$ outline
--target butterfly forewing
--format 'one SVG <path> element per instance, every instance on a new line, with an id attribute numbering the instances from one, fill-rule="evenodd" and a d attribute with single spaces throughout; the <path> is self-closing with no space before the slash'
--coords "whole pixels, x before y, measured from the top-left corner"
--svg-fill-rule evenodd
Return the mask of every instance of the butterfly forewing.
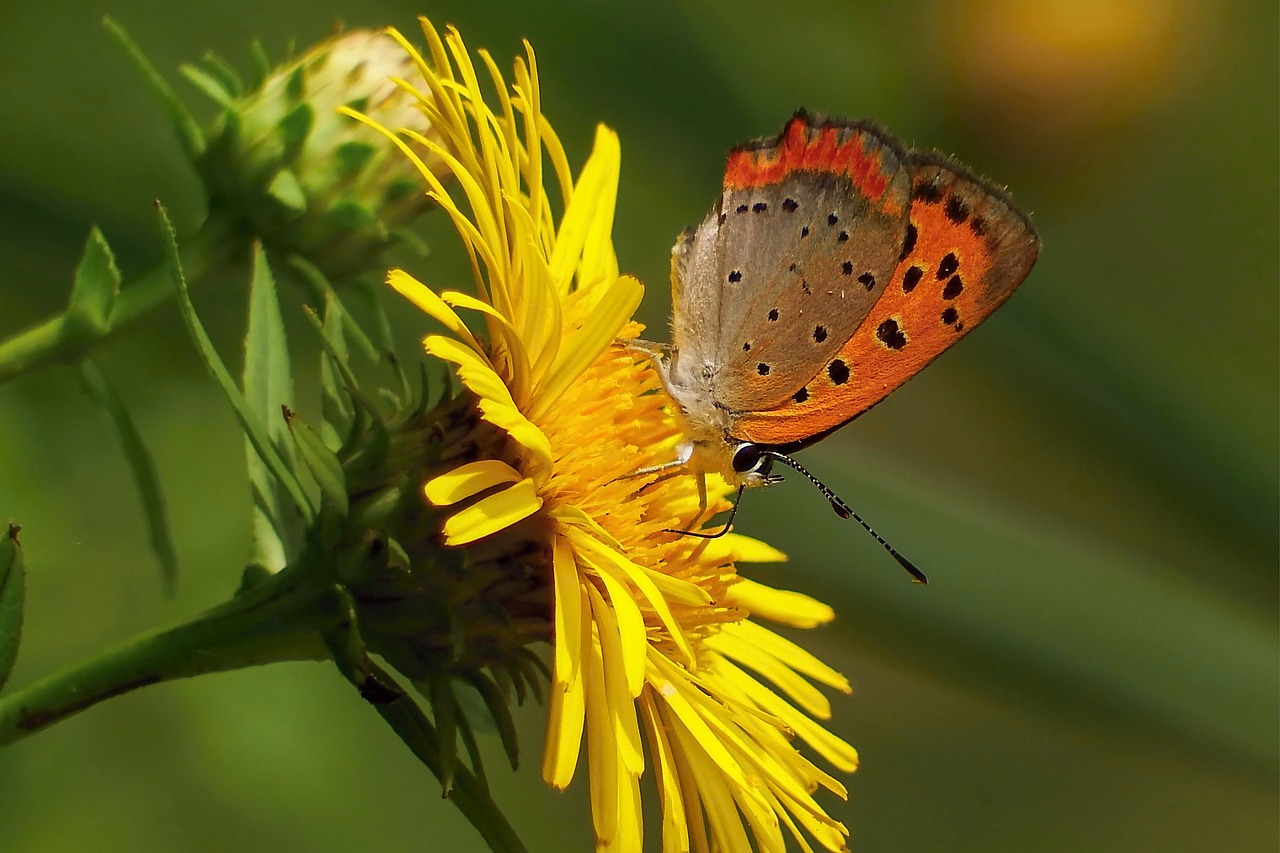
<path id="1" fill-rule="evenodd" d="M 992 313 L 1027 276 L 1039 252 L 1039 240 L 1029 222 L 1003 192 L 939 155 L 911 154 L 908 163 L 911 173 L 910 223 L 900 259 L 886 288 L 858 326 L 828 362 L 810 366 L 804 389 L 782 405 L 743 412 L 735 423 L 734 437 L 763 444 L 795 447 L 809 443 L 872 407 Z"/>
<path id="2" fill-rule="evenodd" d="M 720 202 L 689 239 L 677 246 L 675 330 L 682 357 L 702 358 L 714 376 L 714 402 L 733 413 L 766 410 L 791 400 L 816 364 L 826 363 L 850 337 L 885 289 L 900 253 L 906 222 L 910 181 L 901 150 L 889 136 L 871 124 L 827 122 L 799 113 L 779 137 L 749 143 L 731 152 Z"/>

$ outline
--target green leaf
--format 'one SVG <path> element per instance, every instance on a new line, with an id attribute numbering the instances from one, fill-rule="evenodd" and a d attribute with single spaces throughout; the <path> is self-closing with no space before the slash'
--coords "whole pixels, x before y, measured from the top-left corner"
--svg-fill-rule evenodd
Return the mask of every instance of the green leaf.
<path id="1" fill-rule="evenodd" d="M 283 147 L 283 162 L 291 164 L 302 150 L 314 124 L 314 109 L 309 103 L 303 102 L 291 109 L 285 116 L 281 118 L 277 125 Z"/>
<path id="2" fill-rule="evenodd" d="M 242 97 L 245 87 L 242 79 L 234 67 L 213 52 L 206 52 L 201 61 L 205 71 L 208 75 L 217 80 L 222 88 L 236 98 Z"/>
<path id="3" fill-rule="evenodd" d="M 335 161 L 335 170 L 341 177 L 352 177 L 359 173 L 372 160 L 379 150 L 376 146 L 366 142 L 353 140 L 340 144 L 333 150 L 332 155 Z"/>
<path id="4" fill-rule="evenodd" d="M 440 758 L 440 769 L 438 775 L 442 784 L 442 795 L 447 797 L 451 791 L 457 768 L 457 749 L 458 709 L 452 688 L 452 681 L 448 673 L 438 673 L 429 682 L 429 696 L 437 732 L 437 746 Z"/>
<path id="5" fill-rule="evenodd" d="M 273 66 L 269 56 L 261 42 L 256 39 L 250 44 L 250 56 L 252 64 L 253 75 L 249 83 L 250 91 L 257 91 L 262 87 L 272 70 Z"/>
<path id="6" fill-rule="evenodd" d="M 245 341 L 243 388 L 248 408 L 265 427 L 268 438 L 291 470 L 298 470 L 296 448 L 281 408 L 294 405 L 294 390 L 286 334 L 274 280 L 265 253 L 260 246 L 255 246 L 250 290 L 248 328 Z M 282 569 L 295 554 L 303 539 L 298 516 L 285 508 L 287 497 L 263 461 L 246 439 L 248 471 L 254 498 L 253 522 L 254 538 L 252 559 L 273 570 Z"/>
<path id="7" fill-rule="evenodd" d="M 179 141 L 190 160 L 196 161 L 204 154 L 206 139 L 199 124 L 172 88 L 119 23 L 109 16 L 104 16 L 103 25 L 122 47 L 159 100 L 168 116 Z"/>
<path id="8" fill-rule="evenodd" d="M 341 310 L 326 296 L 322 333 L 323 340 L 327 342 L 321 362 L 322 411 L 326 436 L 340 442 L 339 435 L 353 423 L 356 414 L 352 398 L 344 381 L 344 372 L 349 374 L 347 346 L 343 332 Z"/>
<path id="9" fill-rule="evenodd" d="M 66 315 L 68 321 L 96 336 L 104 334 L 109 330 L 112 312 L 122 279 L 111 250 L 100 230 L 94 227 L 91 231 L 75 273 L 74 282 Z"/>
<path id="10" fill-rule="evenodd" d="M 482 757 L 475 734 L 466 715 L 462 714 L 457 717 L 458 729 L 468 753 L 470 764 L 478 785 L 487 790 L 488 783 L 484 768 Z"/>
<path id="11" fill-rule="evenodd" d="M 478 672 L 469 672 L 462 676 L 466 682 L 477 690 L 497 727 L 501 742 L 513 770 L 518 769 L 519 755 L 518 737 L 514 721 L 507 700 L 493 680 Z"/>
<path id="12" fill-rule="evenodd" d="M 377 360 L 379 351 L 358 323 L 346 308 L 324 273 L 299 254 L 288 257 L 288 266 L 297 277 L 301 284 L 307 288 L 311 299 L 326 306 L 326 318 L 329 311 L 339 312 L 343 322 L 344 333 L 366 357 L 373 361 Z M 387 324 L 387 340 L 390 340 L 389 324 Z M 385 315 L 381 321 L 386 324 Z"/>
<path id="13" fill-rule="evenodd" d="M 188 64 L 182 64 L 179 70 L 183 77 L 200 91 L 224 109 L 230 110 L 234 107 L 235 94 L 226 90 L 220 80 L 199 67 Z"/>
<path id="14" fill-rule="evenodd" d="M 0 689 L 4 686 L 14 666 L 20 641 L 24 606 L 25 572 L 21 546 L 18 540 L 19 525 L 10 522 L 5 533 L 0 536 Z"/>
<path id="15" fill-rule="evenodd" d="M 222 361 L 200 322 L 191 299 L 182 270 L 174 229 L 162 205 L 157 204 L 169 272 L 174 280 L 179 310 L 195 344 L 212 376 L 222 389 L 254 449 L 271 473 L 285 490 L 308 525 L 315 517 L 315 510 L 296 474 L 275 449 L 266 430 L 256 417 Z"/>
<path id="16" fill-rule="evenodd" d="M 280 169 L 273 177 L 268 187 L 269 195 L 288 210 L 295 213 L 302 213 L 306 211 L 307 204 L 305 192 L 296 175 L 290 169 Z"/>
<path id="17" fill-rule="evenodd" d="M 162 583 L 167 594 L 173 595 L 176 589 L 178 574 L 177 558 L 167 514 L 166 504 L 154 460 L 123 401 L 95 362 L 87 358 L 80 363 L 80 375 L 82 386 L 93 403 L 107 415 L 115 430 L 143 506 L 152 548 L 160 565 Z"/>
<path id="18" fill-rule="evenodd" d="M 336 454 L 324 443 L 319 434 L 301 419 L 290 416 L 288 422 L 303 461 L 319 487 L 326 507 L 339 517 L 345 518 L 348 511 L 348 498 L 345 475 L 342 465 Z"/>
<path id="19" fill-rule="evenodd" d="M 307 91 L 307 85 L 306 73 L 304 67 L 299 65 L 290 76 L 286 83 L 286 95 L 289 100 L 293 102 L 301 101 L 305 98 Z"/>

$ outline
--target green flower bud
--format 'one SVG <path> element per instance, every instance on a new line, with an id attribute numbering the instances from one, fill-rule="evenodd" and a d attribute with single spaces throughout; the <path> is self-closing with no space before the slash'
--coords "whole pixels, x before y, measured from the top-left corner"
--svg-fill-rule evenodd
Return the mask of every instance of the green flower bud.
<path id="1" fill-rule="evenodd" d="M 187 73 L 226 107 L 207 135 L 207 143 L 197 162 L 210 198 L 210 214 L 251 233 L 273 251 L 302 256 L 335 283 L 377 267 L 380 254 L 404 234 L 399 231 L 431 206 L 414 166 L 386 139 L 336 110 L 344 106 L 356 109 L 387 127 L 408 128 L 429 136 L 433 129 L 414 97 L 391 80 L 413 72 L 411 61 L 395 41 L 382 32 L 359 30 L 334 36 L 301 56 L 270 71 L 260 84 L 245 92 L 226 66 L 207 61 L 208 70 L 187 69 Z M 429 153 L 419 152 L 430 168 L 436 162 Z"/>

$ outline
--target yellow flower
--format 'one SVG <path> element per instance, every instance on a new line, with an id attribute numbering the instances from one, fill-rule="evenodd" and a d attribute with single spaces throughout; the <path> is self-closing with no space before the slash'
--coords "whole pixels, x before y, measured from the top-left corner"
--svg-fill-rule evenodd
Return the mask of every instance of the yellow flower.
<path id="1" fill-rule="evenodd" d="M 784 851 L 787 833 L 808 851 L 810 837 L 829 850 L 842 850 L 847 832 L 813 797 L 820 786 L 844 798 L 845 788 L 796 749 L 800 741 L 842 772 L 856 769 L 857 752 L 814 720 L 830 717 L 830 704 L 813 682 L 849 692 L 845 677 L 749 617 L 762 617 L 796 627 L 813 627 L 834 617 L 830 607 L 800 593 L 775 590 L 737 575 L 735 561 L 782 561 L 782 553 L 737 533 L 709 541 L 672 533 L 705 522 L 694 476 L 627 475 L 673 459 L 683 439 L 680 416 L 647 357 L 618 344 L 641 331 L 631 318 L 644 292 L 639 281 L 619 274 L 611 239 L 620 157 L 616 133 L 598 127 L 592 153 L 575 181 L 558 138 L 541 112 L 535 58 L 517 59 L 510 89 L 488 53 L 478 55 L 497 94 L 496 108 L 484 101 L 479 74 L 456 30 L 441 36 L 424 20 L 429 60 L 393 31 L 415 61 L 424 84 L 411 87 L 443 145 L 409 131 L 394 139 L 417 165 L 430 195 L 451 217 L 472 260 L 477 295 L 432 290 L 401 269 L 389 274 L 390 285 L 445 327 L 423 341 L 427 353 L 453 364 L 477 416 L 424 485 L 425 499 L 443 512 L 443 545 L 544 567 L 554 592 L 552 685 L 543 777 L 558 790 L 571 784 L 585 735 L 594 826 L 599 849 L 637 851 L 642 847 L 640 776 L 653 773 L 662 805 L 663 850 L 747 850 Z M 456 182 L 452 194 L 415 152 L 424 148 L 444 161 Z M 711 511 L 727 510 L 729 486 L 714 476 L 709 484 Z M 560 216 L 545 184 L 555 185 L 564 210 Z M 459 310 L 478 316 L 485 330 L 462 320 Z"/>

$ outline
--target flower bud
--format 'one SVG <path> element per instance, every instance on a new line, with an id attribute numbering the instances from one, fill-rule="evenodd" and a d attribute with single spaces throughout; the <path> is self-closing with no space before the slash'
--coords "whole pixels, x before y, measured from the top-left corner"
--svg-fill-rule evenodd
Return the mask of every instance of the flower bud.
<path id="1" fill-rule="evenodd" d="M 198 165 L 210 198 L 210 213 L 251 232 L 272 250 L 302 256 L 335 283 L 375 267 L 380 254 L 403 235 L 398 232 L 431 206 L 414 165 L 388 141 L 336 110 L 344 106 L 354 108 L 388 127 L 411 129 L 427 137 L 434 132 L 415 98 L 391 80 L 412 72 L 412 61 L 395 41 L 382 32 L 358 30 L 336 35 L 270 72 L 260 85 L 237 95 L 224 80 L 225 110 L 211 129 Z M 430 153 L 419 151 L 429 168 L 437 162 Z M 201 74 L 207 91 L 215 79 Z"/>

